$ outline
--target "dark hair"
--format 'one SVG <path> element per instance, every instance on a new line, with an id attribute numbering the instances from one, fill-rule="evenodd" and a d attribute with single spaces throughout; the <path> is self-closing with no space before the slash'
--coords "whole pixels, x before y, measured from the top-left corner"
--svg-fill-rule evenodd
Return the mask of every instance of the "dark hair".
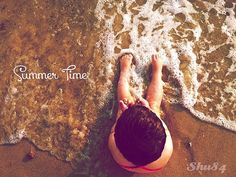
<path id="1" fill-rule="evenodd" d="M 117 121 L 115 128 L 115 132 L 114 136 L 115 138 L 115 142 L 118 148 L 125 158 L 137 166 L 142 166 L 147 164 L 156 160 L 160 157 L 165 145 L 166 137 L 165 129 L 162 124 L 161 120 L 158 118 L 156 114 L 149 109 L 143 106 L 139 105 L 134 105 L 125 110 Z"/>

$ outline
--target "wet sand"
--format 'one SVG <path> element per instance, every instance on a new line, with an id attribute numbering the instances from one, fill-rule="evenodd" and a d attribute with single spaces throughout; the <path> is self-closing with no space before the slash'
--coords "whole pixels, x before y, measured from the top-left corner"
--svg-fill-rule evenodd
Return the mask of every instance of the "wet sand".
<path id="1" fill-rule="evenodd" d="M 19 143 L 15 145 L 1 145 L 0 148 L 0 176 L 3 177 L 59 177 L 64 177 L 70 174 L 72 170 L 71 166 L 69 164 L 59 160 L 52 156 L 47 152 L 39 151 L 41 150 L 36 150 L 34 145 L 25 139 Z M 28 152 L 30 151 L 31 147 L 33 147 L 36 153 L 36 155 L 34 159 L 30 160 L 27 156 Z"/>
<path id="2" fill-rule="evenodd" d="M 234 162 L 236 157 L 234 150 L 236 147 L 236 134 L 220 127 L 210 124 L 201 121 L 193 117 L 190 113 L 179 106 L 172 107 L 169 109 L 169 114 L 173 117 L 166 120 L 171 132 L 174 144 L 174 152 L 171 159 L 168 164 L 163 170 L 153 175 L 134 175 L 135 177 L 142 176 L 157 176 L 155 177 L 163 176 L 172 177 L 170 176 L 181 177 L 188 177 L 186 176 L 197 177 L 202 176 L 207 177 L 211 176 L 212 177 L 233 177 L 236 173 L 236 167 Z M 226 165 L 226 170 L 222 175 L 219 170 L 215 171 L 199 171 L 201 170 L 191 172 L 187 170 L 187 166 L 191 161 L 199 162 L 202 164 L 211 165 L 215 162 L 219 163 L 219 166 Z"/>
<path id="3" fill-rule="evenodd" d="M 172 134 L 174 145 L 174 152 L 172 157 L 167 166 L 162 171 L 152 174 L 138 174 L 128 173 L 121 169 L 114 163 L 107 170 L 111 172 L 109 175 L 116 177 L 124 177 L 128 176 L 139 177 L 157 177 L 161 176 L 170 177 L 188 177 L 186 176 L 197 177 L 201 176 L 208 177 L 208 176 L 215 177 L 233 177 L 236 173 L 235 162 L 236 156 L 235 152 L 236 146 L 236 135 L 235 133 L 214 125 L 203 122 L 195 118 L 186 110 L 179 106 L 166 106 L 169 116 L 165 120 L 170 128 Z M 72 169 L 69 163 L 58 160 L 47 152 L 43 152 L 39 150 L 36 150 L 36 158 L 26 161 L 25 156 L 30 150 L 31 144 L 27 140 L 23 140 L 16 145 L 0 145 L 0 172 L 1 170 L 0 177 L 25 177 L 29 176 L 40 177 L 48 176 L 53 177 L 76 177 L 87 176 L 85 175 L 81 175 L 78 169 Z M 219 163 L 219 166 L 226 165 L 226 171 L 222 174 L 219 170 L 213 171 L 200 171 L 200 170 L 191 172 L 187 170 L 187 166 L 191 161 L 199 162 L 202 164 L 211 165 L 215 162 Z M 112 174 L 113 170 L 117 173 Z M 110 154 L 102 154 L 105 156 Z M 98 174 L 102 172 L 99 170 Z"/>
<path id="4" fill-rule="evenodd" d="M 93 15 L 93 11 L 96 5 L 96 0 L 91 1 L 63 0 L 57 2 L 51 1 L 4 1 L 0 2 L 1 13 L 0 18 L 0 92 L 0 112 L 4 109 L 4 116 L 0 116 L 0 130 L 2 143 L 4 143 L 7 137 L 11 137 L 16 131 L 26 127 L 28 137 L 41 149 L 49 150 L 61 159 L 77 160 L 79 164 L 74 164 L 74 170 L 69 163 L 58 160 L 47 152 L 37 151 L 36 158 L 28 161 L 25 157 L 30 150 L 31 144 L 25 139 L 15 145 L 0 145 L 0 177 L 26 177 L 30 176 L 37 177 L 85 177 L 92 176 L 101 177 L 155 176 L 178 177 L 193 176 L 233 177 L 236 172 L 235 164 L 236 134 L 220 127 L 203 122 L 195 118 L 184 109 L 179 106 L 170 107 L 166 108 L 170 116 L 165 119 L 171 131 L 174 143 L 174 152 L 172 158 L 166 168 L 156 174 L 146 175 L 133 174 L 121 169 L 112 159 L 107 147 L 107 136 L 114 119 L 109 119 L 110 115 L 106 114 L 111 108 L 107 99 L 103 109 L 98 109 L 98 98 L 102 96 L 107 88 L 104 82 L 107 78 L 99 74 L 104 68 L 102 53 L 94 45 L 98 39 L 99 34 L 94 27 L 96 20 Z M 81 71 L 88 71 L 91 61 L 94 67 L 91 72 L 91 80 L 95 81 L 92 88 L 83 81 L 73 81 L 69 82 L 65 80 L 48 82 L 40 81 L 32 81 L 19 84 L 12 72 L 14 65 L 24 62 L 33 71 L 57 72 L 59 68 L 64 68 L 70 64 L 74 64 L 79 67 Z M 200 162 L 211 166 L 215 161 L 221 165 L 226 165 L 226 171 L 222 174 L 218 171 L 197 171 L 191 172 L 187 171 L 187 164 L 193 161 Z M 84 159 L 76 159 L 83 145 L 82 154 Z M 91 128 L 93 131 L 90 135 L 89 132 Z M 101 111 L 106 115 L 100 115 Z M 113 81 L 112 75 L 109 80 Z M 11 101 L 6 104 L 6 100 Z"/>

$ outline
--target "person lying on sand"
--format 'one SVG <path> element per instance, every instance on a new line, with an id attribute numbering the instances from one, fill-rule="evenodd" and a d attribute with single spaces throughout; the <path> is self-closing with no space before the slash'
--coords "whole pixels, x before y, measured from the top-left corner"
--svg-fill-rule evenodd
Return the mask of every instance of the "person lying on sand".
<path id="1" fill-rule="evenodd" d="M 146 173 L 155 172 L 163 168 L 167 163 L 171 156 L 173 149 L 172 139 L 169 131 L 166 125 L 160 117 L 160 106 L 163 95 L 162 76 L 162 61 L 155 55 L 152 56 L 152 79 L 148 89 L 146 99 L 142 98 L 136 99 L 131 93 L 129 86 L 129 73 L 133 59 L 134 59 L 132 54 L 124 54 L 120 59 L 120 73 L 117 90 L 119 105 L 117 117 L 116 121 L 112 128 L 109 138 L 108 145 L 114 160 L 123 168 L 130 171 L 141 173 Z"/>

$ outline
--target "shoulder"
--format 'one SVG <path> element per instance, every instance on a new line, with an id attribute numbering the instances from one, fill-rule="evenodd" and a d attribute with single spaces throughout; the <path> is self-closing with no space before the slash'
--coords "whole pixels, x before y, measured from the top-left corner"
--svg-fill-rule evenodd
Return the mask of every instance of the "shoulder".
<path id="1" fill-rule="evenodd" d="M 160 108 L 155 107 L 151 107 L 150 105 L 150 109 L 161 119 L 160 114 L 161 116 L 161 112 Z"/>

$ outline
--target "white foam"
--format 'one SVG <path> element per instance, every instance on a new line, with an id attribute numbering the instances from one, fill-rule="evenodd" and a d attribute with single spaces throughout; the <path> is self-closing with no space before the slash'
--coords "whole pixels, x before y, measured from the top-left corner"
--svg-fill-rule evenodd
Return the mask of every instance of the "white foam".
<path id="1" fill-rule="evenodd" d="M 4 144 L 14 144 L 19 142 L 22 138 L 26 137 L 26 133 L 24 129 L 20 130 L 17 130 L 15 134 L 10 135 L 6 140 L 5 138 L 5 142 L 2 143 Z"/>
<path id="2" fill-rule="evenodd" d="M 183 88 L 183 102 L 187 105 L 194 105 L 197 94 L 198 85 L 195 72 L 197 70 L 196 57 L 192 50 L 193 43 L 186 41 L 178 45 L 182 46 L 181 50 L 190 57 L 192 57 L 190 68 L 193 70 L 192 75 L 194 85 L 191 91 L 189 92 L 184 83 L 183 75 L 179 68 L 180 62 L 178 59 L 178 54 L 173 47 L 173 41 L 169 34 L 172 29 L 176 29 L 181 23 L 174 21 L 174 14 L 180 13 L 184 13 L 186 17 L 186 21 L 189 21 L 196 25 L 196 27 L 193 31 L 197 42 L 201 35 L 201 29 L 199 25 L 195 23 L 190 14 L 191 13 L 196 13 L 195 9 L 192 6 L 188 1 L 184 0 L 178 1 L 170 0 L 166 1 L 162 7 L 162 12 L 156 11 L 150 11 L 150 10 L 154 4 L 154 1 L 147 1 L 143 6 L 139 7 L 139 11 L 140 11 L 138 15 L 133 16 L 133 23 L 131 23 L 131 17 L 132 13 L 128 9 L 130 8 L 128 7 L 133 1 L 126 1 L 127 5 L 127 11 L 129 11 L 125 14 L 121 11 L 122 5 L 117 5 L 117 12 L 123 16 L 123 23 L 124 27 L 119 33 L 129 30 L 130 31 L 131 43 L 130 48 L 138 61 L 139 65 L 138 67 L 140 71 L 148 64 L 152 54 L 156 53 L 158 48 L 158 55 L 169 68 L 173 73 L 173 74 L 180 82 Z M 114 17 L 109 18 L 111 19 L 106 20 L 107 33 L 106 34 L 106 43 L 108 47 L 105 52 L 105 58 L 112 58 L 114 55 L 111 48 L 118 46 L 118 48 L 122 48 L 119 45 L 119 41 L 114 41 L 115 37 L 111 37 L 109 36 L 114 35 L 112 27 L 112 23 L 114 23 Z M 101 20 L 104 16 L 105 12 L 102 4 L 100 0 L 95 12 L 100 12 L 98 16 Z M 142 36 L 138 37 L 138 30 L 137 26 L 141 23 L 145 26 Z M 141 85 L 142 79 L 138 78 L 138 74 L 134 77 L 136 84 L 140 87 L 135 90 L 142 90 Z M 160 24 L 164 26 L 159 30 L 153 31 L 154 28 L 158 27 Z M 141 17 L 149 19 L 145 21 L 140 20 Z M 191 94 L 193 97 L 189 97 Z"/>
<path id="3" fill-rule="evenodd" d="M 230 130 L 235 131 L 236 129 L 236 122 L 231 120 L 226 119 L 221 113 L 217 118 L 218 119 L 213 119 L 209 116 L 208 116 L 203 113 L 199 111 L 198 111 L 192 107 L 188 109 L 190 110 L 190 112 L 194 115 L 202 120 L 206 121 L 207 122 L 216 124 L 220 126 L 222 126 Z"/>
<path id="4" fill-rule="evenodd" d="M 155 1 L 149 0 L 142 6 L 137 6 L 132 8 L 140 12 L 136 15 L 132 14 L 130 8 L 131 4 L 135 3 L 135 0 L 125 0 L 119 3 L 109 0 L 104 1 L 99 0 L 95 12 L 99 22 L 105 22 L 105 29 L 100 42 L 105 46 L 104 55 L 104 61 L 105 65 L 116 59 L 123 53 L 130 52 L 134 55 L 138 63 L 135 69 L 131 70 L 133 90 L 137 96 L 141 96 L 145 88 L 143 76 L 150 62 L 151 55 L 157 53 L 158 57 L 162 59 L 164 63 L 172 73 L 173 76 L 178 79 L 182 89 L 182 98 L 179 100 L 171 100 L 175 102 L 179 101 L 195 115 L 204 120 L 228 127 L 227 128 L 236 130 L 235 123 L 227 120 L 224 116 L 220 115 L 218 119 L 213 119 L 202 113 L 194 109 L 196 102 L 203 102 L 206 106 L 207 99 L 198 98 L 198 89 L 202 83 L 207 82 L 209 74 L 202 66 L 197 64 L 197 57 L 193 50 L 195 43 L 200 40 L 202 32 L 201 28 L 198 22 L 194 20 L 192 14 L 198 13 L 190 2 L 186 0 L 169 0 L 163 1 L 163 5 L 155 11 L 152 10 L 155 3 Z M 233 41 L 232 33 L 236 29 L 233 9 L 226 9 L 224 0 L 218 0 L 215 5 L 205 1 L 203 2 L 208 9 L 214 8 L 221 14 L 226 14 L 227 11 L 230 15 L 226 19 L 222 27 L 222 31 L 228 35 L 228 43 L 234 43 Z M 195 38 L 190 41 L 188 40 L 182 40 L 177 43 L 171 37 L 170 32 L 174 30 L 178 35 L 184 37 L 184 36 L 177 31 L 177 27 L 182 24 L 174 20 L 174 16 L 178 13 L 183 13 L 185 16 L 185 21 L 191 23 L 195 26 L 194 29 L 186 29 L 192 31 Z M 179 55 L 182 54 L 190 58 L 190 64 L 187 66 L 191 76 L 191 86 L 187 88 L 182 71 L 180 69 L 180 64 Z M 123 50 L 121 45 L 122 41 L 116 39 L 117 35 L 121 35 L 125 32 L 129 34 L 131 42 L 128 48 Z M 113 28 L 116 13 L 122 15 L 123 19 L 122 23 L 123 27 L 116 35 Z M 200 52 L 201 57 L 203 57 L 224 45 L 225 44 L 219 44 L 217 45 L 211 45 L 208 50 L 203 49 Z M 117 12 L 110 16 L 104 9 L 105 3 L 112 3 L 116 6 Z M 207 11 L 204 14 L 209 33 L 214 31 L 214 25 L 209 23 L 209 16 Z M 196 80 L 198 75 L 201 71 L 206 73 L 201 81 Z M 144 28 L 140 36 L 139 34 L 138 27 L 141 23 Z M 116 47 L 122 50 L 120 54 L 114 54 L 114 48 Z M 126 14 L 121 10 L 124 8 L 124 3 L 126 3 Z M 229 57 L 232 57 L 233 50 L 232 48 Z M 111 68 L 108 64 L 107 70 L 110 72 Z M 229 68 L 229 72 L 233 71 L 234 67 Z M 202 62 L 208 62 L 203 58 L 202 58 Z M 220 70 L 219 67 L 214 70 Z M 103 27 L 98 24 L 97 26 Z"/>

